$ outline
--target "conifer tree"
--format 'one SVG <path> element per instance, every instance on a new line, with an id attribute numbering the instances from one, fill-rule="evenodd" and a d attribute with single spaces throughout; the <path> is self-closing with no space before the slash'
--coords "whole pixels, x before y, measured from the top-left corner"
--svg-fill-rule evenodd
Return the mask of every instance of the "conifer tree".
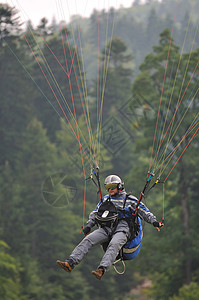
<path id="1" fill-rule="evenodd" d="M 4 242 L 0 240 L 0 298 L 3 300 L 9 299 L 12 300 L 18 300 L 20 296 L 20 282 L 19 273 L 21 270 L 19 264 L 16 259 L 9 254 L 8 249 L 9 251 L 9 246 Z"/>
<path id="2" fill-rule="evenodd" d="M 139 169 L 141 162 L 145 166 L 147 172 L 147 156 L 149 164 L 150 158 L 150 153 L 152 145 L 154 132 L 154 128 L 159 105 L 159 99 L 162 100 L 158 130 L 161 130 L 165 121 L 165 126 L 164 135 L 167 128 L 173 126 L 171 135 L 174 139 L 169 139 L 169 148 L 171 152 L 189 127 L 197 113 L 195 107 L 198 97 L 197 92 L 192 106 L 192 99 L 186 94 L 183 100 L 183 91 L 189 90 L 188 94 L 192 91 L 196 91 L 194 87 L 194 80 L 199 76 L 195 73 L 191 81 L 191 75 L 197 63 L 195 57 L 196 53 L 186 54 L 180 59 L 179 50 L 172 39 L 170 41 L 169 31 L 166 30 L 160 34 L 160 45 L 153 47 L 155 53 L 147 55 L 143 63 L 140 67 L 141 72 L 134 81 L 133 88 L 134 95 L 138 94 L 146 99 L 153 109 L 155 113 L 154 118 L 151 119 L 142 117 L 140 124 L 142 135 L 138 135 L 139 141 L 137 144 L 139 151 Z M 191 230 L 190 226 L 191 220 L 190 210 L 191 206 L 191 200 L 188 186 L 190 186 L 189 175 L 189 160 L 195 147 L 198 148 L 197 143 L 193 141 L 192 145 L 188 150 L 184 157 L 182 157 L 173 173 L 167 183 L 172 186 L 169 193 L 168 191 L 167 197 L 173 199 L 168 204 L 167 208 L 170 212 L 178 210 L 178 212 L 174 213 L 172 218 L 168 217 L 175 228 L 175 234 L 171 235 L 169 244 L 173 246 L 173 257 L 175 257 L 177 252 L 181 254 L 181 260 L 178 265 L 173 266 L 173 272 L 175 284 L 170 283 L 170 295 L 185 282 L 190 283 L 192 276 L 192 268 L 191 255 L 187 247 L 191 242 Z M 160 287 L 162 287 L 162 299 L 167 299 L 168 295 L 165 290 L 168 283 L 165 276 L 161 276 L 157 282 L 158 297 L 160 297 Z M 190 139 L 190 135 L 180 143 L 179 151 L 173 158 L 170 165 L 166 169 L 167 174 Z M 177 129 L 176 129 L 183 112 L 189 106 L 189 111 Z M 169 44 L 170 46 L 170 52 L 168 61 L 166 62 L 168 55 Z M 164 82 L 164 93 L 161 94 L 162 90 L 162 82 Z M 183 226 L 180 228 L 176 228 L 178 222 Z M 174 117 L 176 123 L 170 126 Z M 171 105 L 168 104 L 168 99 L 172 99 Z M 191 58 L 188 65 L 187 57 Z M 164 81 L 165 69 L 167 75 Z M 155 145 L 154 151 L 159 148 Z M 171 84 L 175 82 L 175 87 Z M 176 110 L 180 104 L 180 109 Z M 162 178 L 167 177 L 162 174 Z M 173 241 L 178 239 L 178 243 Z M 133 178 L 133 173 L 130 174 Z"/>
<path id="3" fill-rule="evenodd" d="M 3 39 L 5 39 L 12 36 L 12 35 L 16 35 L 20 30 L 20 25 L 19 16 L 17 16 L 18 13 L 14 6 L 12 7 L 6 4 L 0 4 L 0 44 L 4 43 L 3 42 Z"/>
<path id="4" fill-rule="evenodd" d="M 16 157 L 20 147 L 22 134 L 31 117 L 32 111 L 31 96 L 33 96 L 34 92 L 31 80 L 29 79 L 25 70 L 22 66 L 27 64 L 28 59 L 22 48 L 20 45 L 21 39 L 15 34 L 20 29 L 17 16 L 15 19 L 15 10 L 7 6 L 1 5 L 4 14 L 1 18 L 1 30 L 3 34 L 0 47 L 0 66 L 1 70 L 0 79 L 0 88 L 1 92 L 0 103 L 1 107 L 0 114 L 0 134 L 1 138 L 0 153 L 1 155 L 0 164 L 4 165 L 6 160 L 10 162 L 11 167 L 15 166 Z"/>

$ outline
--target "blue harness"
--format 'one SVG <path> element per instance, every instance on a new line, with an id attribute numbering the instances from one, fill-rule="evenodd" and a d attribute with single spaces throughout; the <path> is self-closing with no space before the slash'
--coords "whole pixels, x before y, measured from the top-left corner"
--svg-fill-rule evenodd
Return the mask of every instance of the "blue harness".
<path id="1" fill-rule="evenodd" d="M 123 260 L 130 260 L 135 258 L 138 254 L 141 248 L 143 235 L 142 225 L 139 217 L 138 216 L 139 226 L 140 229 L 138 235 L 134 238 L 129 241 L 123 246 L 122 251 L 122 256 Z"/>
<path id="2" fill-rule="evenodd" d="M 123 246 L 121 250 L 120 257 L 124 260 L 130 260 L 135 258 L 138 254 L 141 248 L 143 235 L 143 231 L 141 222 L 140 218 L 136 215 L 134 221 L 135 222 L 137 223 L 137 227 L 136 224 L 129 223 L 130 229 L 131 230 L 133 229 L 132 236 L 128 242 Z M 126 201 L 128 197 L 131 198 L 130 195 L 126 194 L 126 196 L 124 200 L 123 209 L 124 211 L 125 209 Z M 131 228 L 132 224 L 133 226 L 133 228 Z"/>

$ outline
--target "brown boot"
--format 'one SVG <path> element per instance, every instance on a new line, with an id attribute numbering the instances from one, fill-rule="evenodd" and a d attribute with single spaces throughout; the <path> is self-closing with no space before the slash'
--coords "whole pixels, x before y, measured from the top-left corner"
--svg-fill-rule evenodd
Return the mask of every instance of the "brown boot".
<path id="1" fill-rule="evenodd" d="M 58 265 L 60 267 L 65 270 L 65 271 L 70 272 L 72 271 L 73 267 L 74 266 L 70 265 L 68 261 L 63 262 L 59 260 L 56 261 L 56 262 Z"/>
<path id="2" fill-rule="evenodd" d="M 96 278 L 100 280 L 104 273 L 104 269 L 103 268 L 99 268 L 93 271 L 92 272 L 92 273 Z"/>

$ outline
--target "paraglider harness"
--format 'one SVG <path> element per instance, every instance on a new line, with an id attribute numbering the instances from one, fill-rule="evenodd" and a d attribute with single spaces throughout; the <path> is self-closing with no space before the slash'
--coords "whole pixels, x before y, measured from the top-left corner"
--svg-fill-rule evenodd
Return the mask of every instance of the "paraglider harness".
<path id="1" fill-rule="evenodd" d="M 115 206 L 110 199 L 110 195 L 107 200 L 101 203 L 101 204 L 98 209 L 95 219 L 97 224 L 98 225 L 106 230 L 105 228 L 108 227 L 112 229 L 116 228 L 116 227 L 118 223 L 118 214 L 117 210 Z"/>
<path id="2" fill-rule="evenodd" d="M 118 274 L 124 274 L 125 270 L 125 265 L 124 260 L 127 260 L 131 258 L 125 258 L 124 249 L 125 246 L 137 237 L 140 241 L 139 234 L 141 236 L 141 240 L 142 240 L 142 231 L 140 234 L 140 226 L 138 218 L 138 213 L 134 214 L 130 214 L 130 212 L 128 217 L 125 216 L 125 208 L 127 199 L 134 199 L 130 194 L 126 194 L 123 205 L 123 207 L 120 211 L 124 214 L 123 218 L 118 219 L 118 212 L 116 206 L 111 202 L 110 195 L 107 200 L 101 203 L 97 212 L 95 219 L 98 226 L 102 227 L 108 235 L 109 236 L 109 240 L 101 245 L 104 252 L 106 252 L 108 246 L 111 238 L 114 233 L 117 226 L 119 220 L 125 220 L 129 226 L 130 232 L 127 242 L 122 248 L 119 253 L 113 265 L 115 270 Z M 126 256 L 133 255 L 133 257 L 135 252 L 138 248 L 137 254 L 138 253 L 141 245 L 141 241 L 140 242 L 136 247 L 137 248 L 133 247 L 134 249 L 129 251 L 133 254 L 128 254 Z M 115 265 L 115 264 L 120 261 L 121 261 L 123 265 L 123 271 L 121 272 L 118 271 Z M 107 228 L 107 227 L 112 228 L 111 233 Z M 128 253 L 129 249 L 126 249 L 127 253 Z"/>
<path id="3" fill-rule="evenodd" d="M 103 227 L 107 232 L 106 227 L 115 228 L 118 223 L 118 213 L 117 209 L 113 203 L 112 203 L 109 195 L 109 198 L 105 201 L 103 201 L 102 196 L 100 181 L 99 172 L 99 168 L 100 167 L 96 166 L 96 172 L 94 168 L 93 167 L 93 171 L 91 173 L 90 177 L 85 180 L 90 179 L 91 179 L 97 187 L 101 202 L 102 202 L 99 208 L 98 209 L 97 214 L 95 219 L 97 224 L 101 227 Z M 138 216 L 138 208 L 144 194 L 146 190 L 149 185 L 151 180 L 155 174 L 148 172 L 147 179 L 147 180 L 138 200 L 133 214 L 129 214 L 129 216 L 123 218 L 128 224 L 130 231 L 130 235 L 129 240 L 131 240 L 137 237 L 139 233 L 140 229 L 140 226 Z M 125 208 L 126 202 L 128 198 L 132 199 L 130 194 L 127 193 L 124 200 L 122 212 L 125 212 Z M 159 181 L 160 183 L 159 178 L 155 183 L 151 188 L 152 189 Z M 95 181 L 93 177 L 93 173 L 95 175 L 97 182 L 97 184 Z M 112 232 L 111 236 L 114 233 Z"/>
<path id="4" fill-rule="evenodd" d="M 117 209 L 110 199 L 110 195 L 106 200 L 107 201 L 103 201 L 102 196 L 100 180 L 99 173 L 99 168 L 100 167 L 96 166 L 96 172 L 94 168 L 93 169 L 91 173 L 89 178 L 88 178 L 85 180 L 91 179 L 96 186 L 98 191 L 96 192 L 99 193 L 101 202 L 102 202 L 98 209 L 97 213 L 95 217 L 96 224 L 101 227 L 108 233 L 108 232 L 106 229 L 106 227 L 108 227 L 112 229 L 116 228 L 116 227 L 118 223 L 118 213 Z M 97 182 L 94 180 L 93 175 L 94 174 L 97 181 Z"/>
<path id="5" fill-rule="evenodd" d="M 115 270 L 119 274 L 124 274 L 125 270 L 125 265 L 124 260 L 134 259 L 139 253 L 142 242 L 143 233 L 141 223 L 138 217 L 138 208 L 143 196 L 145 195 L 145 192 L 150 183 L 150 182 L 154 175 L 153 173 L 148 172 L 147 179 L 143 190 L 141 193 L 134 211 L 134 213 L 129 215 L 129 217 L 122 218 L 127 222 L 130 229 L 130 235 L 128 240 L 126 244 L 122 248 L 119 253 L 117 258 L 113 265 Z M 96 183 L 91 172 L 91 176 L 85 180 L 91 179 L 97 187 L 100 195 L 100 199 L 102 202 L 98 210 L 96 217 L 96 222 L 99 226 L 104 228 L 108 235 L 109 233 L 106 226 L 114 227 L 110 237 L 111 238 L 118 223 L 118 212 L 114 204 L 111 202 L 110 197 L 105 201 L 103 203 L 100 182 L 99 173 L 99 169 L 97 166 L 96 171 L 93 168 L 93 173 L 97 179 L 97 183 Z M 124 269 L 121 273 L 116 269 L 115 264 L 121 260 Z M 131 195 L 127 193 L 124 200 L 123 207 L 122 211 L 125 212 L 125 207 L 127 199 L 130 198 L 131 200 Z M 103 250 L 106 251 L 107 247 L 108 247 L 109 241 L 102 245 Z M 152 189 L 159 182 L 159 178 L 151 188 Z"/>
<path id="6" fill-rule="evenodd" d="M 128 224 L 130 230 L 130 234 L 129 239 L 130 240 L 134 239 L 138 234 L 140 229 L 140 227 L 138 219 L 138 214 L 130 214 L 129 217 L 125 217 L 123 218 Z M 128 198 L 134 200 L 134 199 L 130 194 L 126 194 L 126 196 L 124 200 L 123 209 L 122 211 L 125 212 L 125 210 L 126 202 Z"/>
<path id="7" fill-rule="evenodd" d="M 113 229 L 111 236 L 114 232 L 114 228 L 115 230 L 119 220 L 125 220 L 129 226 L 130 232 L 129 240 L 131 240 L 137 236 L 140 228 L 138 220 L 138 215 L 136 214 L 129 214 L 129 217 L 124 217 L 120 219 L 118 219 L 118 213 L 117 209 L 113 203 L 112 202 L 109 195 L 107 200 L 101 203 L 101 204 L 98 209 L 95 219 L 97 224 L 101 227 L 106 231 L 106 227 Z M 130 194 L 126 194 L 121 212 L 124 214 L 125 212 L 125 208 L 126 202 L 128 198 L 133 200 L 134 199 Z"/>
<path id="8" fill-rule="evenodd" d="M 101 202 L 102 202 L 98 209 L 95 219 L 96 222 L 98 226 L 102 227 L 108 233 L 106 227 L 108 227 L 114 230 L 116 227 L 118 223 L 118 213 L 117 209 L 110 199 L 110 194 L 107 200 L 103 202 L 102 196 L 100 180 L 99 173 L 99 168 L 100 167 L 96 166 L 96 172 L 94 167 L 92 171 L 90 177 L 85 180 L 91 179 L 93 182 L 97 187 Z M 127 222 L 130 229 L 130 235 L 129 239 L 132 239 L 138 235 L 139 231 L 139 227 L 138 216 L 136 212 L 133 216 L 132 214 L 127 217 L 122 218 Z M 126 194 L 124 201 L 123 206 L 122 212 L 125 212 L 125 208 L 127 197 L 131 198 L 131 194 Z M 135 211 L 135 213 L 137 209 L 139 204 L 139 198 Z M 93 177 L 93 173 L 94 174 L 97 181 L 96 183 Z M 111 236 L 113 233 L 112 231 Z"/>

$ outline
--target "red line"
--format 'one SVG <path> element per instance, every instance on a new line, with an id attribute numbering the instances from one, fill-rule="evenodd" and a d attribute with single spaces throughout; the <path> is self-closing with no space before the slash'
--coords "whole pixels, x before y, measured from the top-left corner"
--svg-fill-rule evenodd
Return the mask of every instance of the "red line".
<path id="1" fill-rule="evenodd" d="M 85 205 L 86 189 L 86 175 L 84 163 L 82 151 L 82 146 L 81 146 L 79 133 L 77 121 L 75 106 L 74 101 L 72 89 L 70 78 L 70 75 L 69 78 L 69 82 L 71 94 L 72 101 L 74 113 L 76 123 L 76 127 L 77 131 L 78 139 L 80 151 L 82 163 L 82 165 L 84 176 L 85 181 L 84 194 L 84 201 L 83 218 L 83 224 L 84 226 L 84 221 L 85 209 Z"/>
<path id="2" fill-rule="evenodd" d="M 76 53 L 77 45 L 76 43 L 76 46 L 75 51 L 73 57 L 72 56 L 70 45 L 69 43 L 66 29 L 65 28 L 65 33 L 67 38 L 68 46 L 70 53 L 70 54 L 72 61 L 68 78 L 70 87 L 71 97 L 73 108 L 75 118 L 76 126 L 77 133 L 78 137 L 77 139 L 79 143 L 80 152 L 81 156 L 82 165 L 84 176 L 85 182 L 84 191 L 84 195 L 83 214 L 83 229 L 84 227 L 85 210 L 86 198 L 86 175 L 84 163 L 82 152 L 82 147 L 80 141 L 79 131 L 78 129 L 77 118 L 76 113 L 74 100 L 72 88 L 70 77 L 72 69 L 72 66 L 75 72 L 75 75 L 79 93 L 81 100 L 82 100 L 81 94 L 79 86 L 74 65 L 74 58 Z M 65 56 L 65 58 L 67 67 L 67 71 L 69 71 L 66 57 L 66 53 Z M 63 34 L 62 36 L 62 41 L 64 49 L 64 54 L 65 52 L 65 48 L 63 40 Z M 79 32 L 77 43 L 78 43 L 79 38 L 81 30 Z M 85 110 L 84 113 L 85 115 Z M 62 35 L 62 32 L 61 33 Z M 84 107 L 83 108 L 84 110 Z M 87 120 L 86 121 L 87 123 Z M 88 124 L 87 125 L 88 127 Z"/>
<path id="3" fill-rule="evenodd" d="M 163 212 L 162 219 L 164 222 L 164 206 L 165 200 L 164 202 L 165 196 L 164 198 L 165 194 L 165 182 L 163 182 Z"/>
<path id="4" fill-rule="evenodd" d="M 27 43 L 33 54 L 33 55 L 41 70 L 50 88 L 60 107 L 64 115 L 70 126 L 73 133 L 80 144 L 81 145 L 80 141 L 79 141 L 75 132 L 71 124 L 62 107 L 52 87 L 43 70 L 36 56 L 27 39 L 26 38 L 25 34 L 24 37 Z M 91 167 L 93 165 L 91 164 L 89 159 L 84 150 L 83 148 L 83 151 Z"/>
<path id="5" fill-rule="evenodd" d="M 76 127 L 78 138 L 79 145 L 81 154 L 82 162 L 83 169 L 84 171 L 85 178 L 86 180 L 86 176 L 85 172 L 83 159 L 82 152 L 82 147 L 80 141 L 79 131 L 78 129 L 77 118 L 76 113 L 74 100 L 73 96 L 72 87 L 70 79 L 70 75 L 69 77 L 69 83 L 71 95 L 72 102 L 74 114 L 75 117 Z"/>
<path id="6" fill-rule="evenodd" d="M 69 73 L 69 77 L 70 76 L 72 68 L 72 67 L 74 64 L 74 58 L 76 53 L 77 47 L 77 46 L 79 39 L 82 27 L 82 23 L 78 34 L 78 36 L 77 41 L 75 45 L 76 45 L 75 48 L 74 54 L 72 55 L 70 44 L 69 42 L 66 28 L 64 28 L 67 41 L 70 54 L 71 60 L 70 72 L 68 68 Z"/>
<path id="7" fill-rule="evenodd" d="M 165 69 L 163 82 L 161 94 L 159 106 L 158 113 L 157 117 L 155 130 L 153 142 L 151 157 L 150 161 L 149 172 L 150 172 L 153 162 L 152 164 L 152 158 L 154 149 L 155 141 L 157 130 L 158 123 L 159 119 L 160 109 L 162 100 L 163 92 L 166 76 L 167 69 L 169 57 L 171 45 L 173 32 L 174 28 L 176 13 L 177 9 L 177 5 L 176 3 L 176 8 L 174 17 L 172 29 L 170 41 L 168 52 L 167 59 L 166 67 Z"/>
<path id="8" fill-rule="evenodd" d="M 81 23 L 81 27 L 79 31 L 78 38 L 76 44 L 75 49 L 72 60 L 69 74 L 71 74 L 72 68 L 74 65 L 74 59 L 77 49 L 77 45 L 79 41 L 81 29 L 82 29 L 82 25 Z"/>
<path id="9" fill-rule="evenodd" d="M 195 126 L 199 120 L 198 118 L 194 123 L 187 131 L 182 138 L 175 147 L 168 155 L 164 160 L 157 170 L 155 171 L 155 175 L 161 167 L 168 159 L 174 151 L 178 148 L 181 143 L 185 138 L 186 137 L 187 137 L 190 132 Z"/>
<path id="10" fill-rule="evenodd" d="M 180 101 L 176 109 L 168 127 L 160 144 L 157 152 L 155 157 L 153 161 L 154 161 L 158 153 L 161 146 L 170 127 L 173 120 L 174 119 L 180 105 L 183 99 L 189 85 L 191 81 L 196 70 L 199 63 L 199 61 L 198 61 L 195 68 L 189 81 L 187 85 Z"/>
<path id="11" fill-rule="evenodd" d="M 188 147 L 191 142 L 199 129 L 199 127 L 198 127 L 194 134 L 187 145 L 186 146 L 185 148 L 179 157 L 174 165 L 165 179 L 164 182 L 166 182 L 166 181 L 175 167 L 178 162 L 184 153 L 185 151 Z"/>
<path id="12" fill-rule="evenodd" d="M 62 44 L 64 52 L 64 56 L 66 65 L 67 71 L 69 75 L 68 74 L 68 79 L 70 76 L 68 66 L 66 54 L 64 42 L 62 31 L 62 30 L 60 27 L 61 31 L 60 29 L 62 40 Z M 61 28 L 61 25 L 60 26 Z"/>
<path id="13" fill-rule="evenodd" d="M 83 223 L 82 228 L 84 228 L 85 213 L 86 199 L 86 181 L 85 179 L 84 191 L 84 195 L 83 208 Z"/>
<path id="14" fill-rule="evenodd" d="M 77 85 L 79 94 L 81 101 L 82 107 L 83 109 L 86 122 L 89 135 L 90 141 L 93 149 L 93 145 L 90 132 L 87 119 L 86 114 L 83 103 L 83 99 L 82 98 L 80 89 L 78 81 L 76 72 L 75 67 L 72 59 L 71 69 L 72 67 L 73 67 L 73 68 L 75 75 Z M 71 58 L 72 58 L 72 54 L 70 49 L 70 45 L 68 39 L 67 32 L 65 31 L 66 37 L 68 42 L 68 46 L 69 48 Z M 70 81 L 70 77 L 72 69 L 70 70 L 69 75 L 68 77 Z M 63 34 L 62 36 L 62 43 L 63 41 Z M 67 72 L 68 70 L 68 64 L 67 66 Z M 80 30 L 79 33 L 80 35 Z M 78 43 L 78 40 L 77 41 Z"/>
<path id="15" fill-rule="evenodd" d="M 92 147 L 93 149 L 93 143 L 91 137 L 91 135 L 87 119 L 85 110 L 82 97 L 78 81 L 76 71 L 74 65 L 73 66 L 74 72 L 76 80 L 77 85 L 80 98 L 84 114 L 85 118 L 88 131 L 89 137 Z"/>
<path id="16" fill-rule="evenodd" d="M 63 67 L 58 59 L 52 50 L 42 36 L 39 32 L 38 32 L 42 38 L 46 45 L 53 55 L 64 71 L 65 73 L 68 77 L 70 76 Z M 79 94 L 81 98 L 82 106 L 83 108 L 86 121 L 89 134 L 90 137 L 90 133 L 87 120 L 86 117 L 86 115 L 83 104 L 80 90 L 77 78 L 76 72 L 75 71 L 76 81 L 78 86 Z M 64 51 L 65 56 L 65 60 L 67 69 L 68 70 L 67 60 L 66 56 L 65 47 L 64 45 L 62 32 L 60 29 L 61 33 L 62 39 Z M 72 65 L 71 63 L 71 68 L 72 66 L 74 67 L 73 63 Z M 90 139 L 91 141 L 91 136 Z M 92 141 L 91 142 L 92 144 Z"/>
<path id="17" fill-rule="evenodd" d="M 73 59 L 72 56 L 71 50 L 70 53 L 72 60 L 70 73 L 69 71 L 67 61 L 65 49 L 63 37 L 62 31 L 60 26 L 60 30 L 62 38 L 62 46 L 63 44 L 65 58 L 66 66 L 68 73 L 66 71 L 62 65 L 48 44 L 42 36 L 38 30 L 38 32 L 40 36 L 43 40 L 46 45 L 53 55 L 61 67 L 64 71 L 67 76 L 69 77 L 71 73 L 73 67 L 75 74 L 76 80 L 77 86 L 78 84 L 78 89 L 81 100 L 82 105 L 84 113 L 87 126 L 87 127 L 89 134 L 90 141 L 93 148 L 92 138 L 91 140 L 90 132 L 86 116 L 86 113 L 83 105 L 83 101 L 81 95 L 80 89 L 77 78 L 76 72 L 74 66 L 74 58 L 76 53 L 77 45 L 73 56 Z M 77 38 L 77 44 L 79 39 L 81 29 L 79 32 L 78 40 Z M 68 41 L 68 46 L 70 51 L 70 46 L 69 41 Z M 67 33 L 66 32 L 66 37 L 67 35 Z M 67 37 L 67 41 L 68 39 L 68 37 Z"/>
<path id="18" fill-rule="evenodd" d="M 98 143 L 99 127 L 99 12 L 98 15 L 98 53 L 97 68 L 97 140 L 96 138 L 97 142 L 97 158 L 98 156 Z"/>
<path id="19" fill-rule="evenodd" d="M 33 55 L 41 70 L 50 88 L 53 93 L 53 94 L 57 101 L 62 111 L 70 126 L 72 130 L 75 135 L 76 137 L 76 135 L 72 126 L 70 123 L 70 122 L 67 117 L 58 99 L 51 85 L 44 72 L 35 54 L 28 41 L 26 38 L 25 34 L 24 37 L 27 43 L 33 54 Z"/>
<path id="20" fill-rule="evenodd" d="M 64 68 L 54 53 L 48 44 L 42 36 L 39 31 L 36 32 L 38 32 L 40 36 L 43 40 L 46 45 L 57 61 L 67 76 L 69 76 L 69 75 Z"/>
<path id="21" fill-rule="evenodd" d="M 84 177 L 86 180 L 86 176 L 83 158 L 82 151 L 82 149 L 90 165 L 91 166 L 92 166 L 81 144 L 79 134 L 75 109 L 73 95 L 71 83 L 70 78 L 72 67 L 74 68 L 74 58 L 76 53 L 77 45 L 76 43 L 76 46 L 75 51 L 73 57 L 71 56 L 72 60 L 71 66 L 69 74 L 68 74 L 60 63 L 56 56 L 55 56 L 53 52 L 45 41 L 44 41 L 46 45 L 47 45 L 51 52 L 59 63 L 62 68 L 66 74 L 68 76 L 72 99 L 74 112 L 78 137 L 77 136 L 74 131 L 74 130 L 65 113 L 53 89 L 44 72 L 41 66 L 32 49 L 24 34 L 25 39 L 35 58 L 43 74 L 57 101 L 58 102 L 61 109 L 73 132 L 75 136 L 79 143 L 80 150 Z M 85 211 L 86 197 L 86 181 L 85 179 L 84 193 L 84 197 L 83 216 L 83 228 L 84 226 Z M 64 51 L 65 59 L 67 70 L 68 72 L 68 67 L 66 55 L 65 48 L 63 40 L 62 30 L 61 29 L 62 40 Z M 79 89 L 79 85 L 76 77 L 76 80 L 78 85 L 78 89 L 81 97 L 81 94 Z M 71 54 L 71 52 L 69 42 L 68 43 L 69 48 L 70 52 L 70 56 Z M 78 43 L 80 32 L 79 33 L 79 34 L 77 42 Z M 67 39 L 68 41 L 68 36 Z M 76 75 L 76 71 L 75 74 Z"/>
<path id="22" fill-rule="evenodd" d="M 67 69 L 69 76 L 71 75 L 71 71 L 74 64 L 74 58 L 76 54 L 77 49 L 77 45 L 79 41 L 81 31 L 82 27 L 82 23 L 81 26 L 81 27 L 79 31 L 77 40 L 75 46 L 75 50 L 73 54 L 72 56 L 72 54 L 70 44 L 69 42 L 66 28 L 64 27 L 65 34 L 67 39 L 68 47 L 70 52 L 71 62 L 70 70 L 69 72 L 68 63 L 67 65 Z M 62 30 L 61 31 L 62 41 L 64 49 L 65 57 L 66 63 L 67 61 L 66 56 L 64 43 L 63 39 Z"/>

